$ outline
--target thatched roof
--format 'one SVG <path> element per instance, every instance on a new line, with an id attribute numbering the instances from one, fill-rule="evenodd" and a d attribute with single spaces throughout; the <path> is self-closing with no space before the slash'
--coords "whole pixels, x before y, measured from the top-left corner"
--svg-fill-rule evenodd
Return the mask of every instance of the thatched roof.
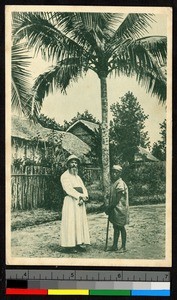
<path id="1" fill-rule="evenodd" d="M 159 160 L 144 148 L 140 146 L 139 145 L 138 150 L 140 155 L 145 156 L 147 160 L 152 161 L 159 161 Z"/>
<path id="2" fill-rule="evenodd" d="M 94 123 L 89 121 L 84 120 L 80 119 L 82 120 L 79 120 L 72 124 L 67 130 L 68 133 L 71 129 L 73 129 L 76 125 L 80 124 L 83 125 L 89 129 L 89 130 L 93 132 L 97 132 L 99 129 L 99 124 Z"/>
<path id="3" fill-rule="evenodd" d="M 78 157 L 82 157 L 82 156 L 87 154 L 91 150 L 89 146 L 77 137 L 71 133 L 68 132 L 52 130 L 47 128 L 42 127 L 40 124 L 34 124 L 29 121 L 30 120 L 20 118 L 16 116 L 12 116 L 11 127 L 11 136 L 25 140 L 31 140 L 34 138 L 39 137 L 39 140 L 47 142 L 48 140 L 49 134 L 50 136 L 52 132 L 54 133 L 56 137 L 61 138 L 62 142 L 62 146 L 68 153 L 77 155 Z"/>

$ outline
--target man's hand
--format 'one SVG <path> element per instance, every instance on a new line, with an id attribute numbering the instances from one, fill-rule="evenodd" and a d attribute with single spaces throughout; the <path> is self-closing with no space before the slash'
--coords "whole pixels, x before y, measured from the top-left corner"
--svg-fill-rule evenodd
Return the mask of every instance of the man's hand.
<path id="1" fill-rule="evenodd" d="M 83 205 L 84 201 L 83 203 L 82 197 L 81 199 L 80 197 L 78 205 L 80 206 Z"/>
<path id="2" fill-rule="evenodd" d="M 84 204 L 82 203 L 88 202 L 88 197 L 86 197 L 80 196 L 79 198 L 79 202 L 78 205 L 80 206 Z"/>
<path id="3" fill-rule="evenodd" d="M 89 198 L 88 200 L 88 197 L 82 197 L 82 199 L 84 202 L 88 202 Z"/>

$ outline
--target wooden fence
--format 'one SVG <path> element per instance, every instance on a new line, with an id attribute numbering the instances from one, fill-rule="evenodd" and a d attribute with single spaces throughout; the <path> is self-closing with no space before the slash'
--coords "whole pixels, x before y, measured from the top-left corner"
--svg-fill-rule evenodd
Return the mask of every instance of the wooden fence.
<path id="1" fill-rule="evenodd" d="M 13 210 L 16 209 L 22 210 L 35 208 L 39 207 L 43 207 L 45 203 L 45 193 L 48 188 L 48 180 L 52 175 L 50 168 L 35 166 L 27 166 L 25 167 L 21 166 L 18 168 L 12 165 L 11 172 L 11 207 Z"/>
<path id="2" fill-rule="evenodd" d="M 12 166 L 11 169 L 11 206 L 12 210 L 23 210 L 39 208 L 45 207 L 52 208 L 56 204 L 58 208 L 58 203 L 60 203 L 63 196 L 61 192 L 61 188 L 59 185 L 59 177 L 56 181 L 56 176 L 54 176 L 52 169 L 44 167 L 38 166 L 22 166 L 18 167 Z M 86 185 L 97 181 L 101 180 L 101 170 L 98 168 L 84 168 L 82 174 L 84 181 Z"/>

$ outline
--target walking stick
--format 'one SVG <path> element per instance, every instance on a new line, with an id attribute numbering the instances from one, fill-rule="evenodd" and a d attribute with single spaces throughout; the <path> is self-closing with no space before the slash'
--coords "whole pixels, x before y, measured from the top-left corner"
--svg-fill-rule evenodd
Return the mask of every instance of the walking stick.
<path id="1" fill-rule="evenodd" d="M 107 224 L 106 237 L 105 251 L 107 251 L 108 242 L 109 230 L 109 217 L 108 215 Z"/>
<path id="2" fill-rule="evenodd" d="M 105 249 L 103 250 L 107 251 L 108 242 L 109 230 L 109 214 L 108 212 L 107 226 L 106 234 L 106 238 Z M 109 202 L 108 200 L 108 205 L 110 205 L 110 190 L 109 192 L 109 197 L 108 195 Z"/>

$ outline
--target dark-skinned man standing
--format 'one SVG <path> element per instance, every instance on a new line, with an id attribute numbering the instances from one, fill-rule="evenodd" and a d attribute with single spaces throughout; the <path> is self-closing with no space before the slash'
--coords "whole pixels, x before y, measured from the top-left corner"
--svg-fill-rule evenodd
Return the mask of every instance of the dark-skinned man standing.
<path id="1" fill-rule="evenodd" d="M 113 181 L 114 182 L 111 187 L 110 199 L 110 203 L 107 209 L 106 210 L 107 215 L 108 213 L 109 221 L 113 224 L 114 232 L 113 243 L 112 247 L 107 250 L 109 251 L 113 251 L 126 252 L 126 242 L 127 236 L 125 226 L 128 223 L 129 207 L 128 188 L 126 184 L 122 179 L 121 177 L 122 173 L 122 167 L 119 165 L 114 165 L 112 169 L 112 173 Z M 120 248 L 118 248 L 118 242 L 120 234 L 122 239 L 122 244 Z"/>

